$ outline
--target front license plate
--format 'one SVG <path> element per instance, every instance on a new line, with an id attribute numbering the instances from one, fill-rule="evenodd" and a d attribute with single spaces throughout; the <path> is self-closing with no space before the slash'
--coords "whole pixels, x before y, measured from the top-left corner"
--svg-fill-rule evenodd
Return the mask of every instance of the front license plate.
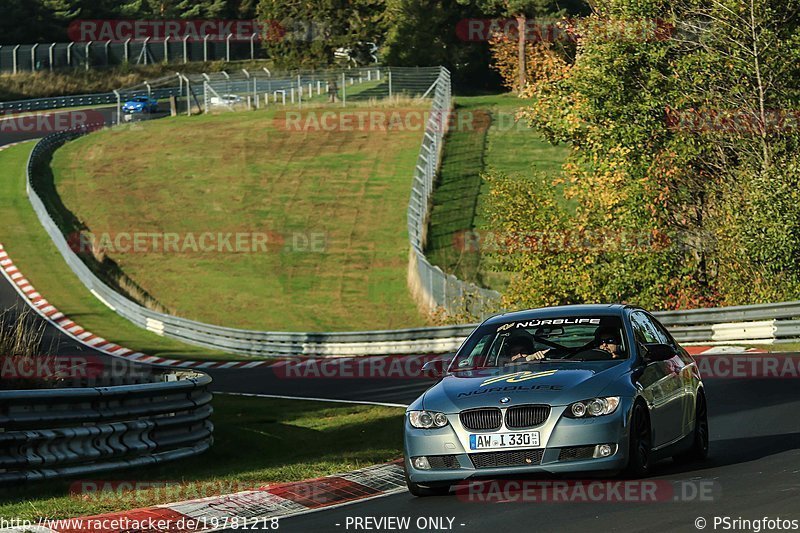
<path id="1" fill-rule="evenodd" d="M 539 431 L 533 432 L 519 432 L 488 434 L 470 434 L 469 438 L 471 450 L 497 449 L 540 447 Z"/>

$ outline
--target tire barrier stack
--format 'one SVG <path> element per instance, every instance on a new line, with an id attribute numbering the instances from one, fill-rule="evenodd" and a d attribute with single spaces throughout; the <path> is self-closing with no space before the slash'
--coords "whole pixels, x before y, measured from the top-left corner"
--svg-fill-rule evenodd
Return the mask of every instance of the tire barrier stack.
<path id="1" fill-rule="evenodd" d="M 171 374 L 179 379 L 165 382 L 107 387 L 0 391 L 0 485 L 78 475 L 97 474 L 121 468 L 152 465 L 196 455 L 207 450 L 213 442 L 213 426 L 210 420 L 212 395 L 208 389 L 212 379 L 205 374 L 188 373 L 181 375 Z"/>

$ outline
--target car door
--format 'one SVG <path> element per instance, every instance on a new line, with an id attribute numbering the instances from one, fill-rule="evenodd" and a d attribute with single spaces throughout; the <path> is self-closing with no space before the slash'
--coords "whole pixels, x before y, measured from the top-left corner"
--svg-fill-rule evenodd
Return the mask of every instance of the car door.
<path id="1" fill-rule="evenodd" d="M 647 362 L 639 380 L 643 388 L 643 394 L 650 409 L 654 448 L 660 447 L 676 440 L 683 435 L 684 392 L 678 367 L 675 361 L 680 359 L 674 356 L 671 360 Z M 631 323 L 638 352 L 644 354 L 642 344 L 657 343 L 668 344 L 653 321 L 643 311 L 636 311 L 631 314 Z"/>
<path id="2" fill-rule="evenodd" d="M 665 342 L 674 348 L 678 354 L 671 362 L 679 377 L 682 389 L 682 402 L 683 410 L 681 419 L 682 423 L 681 433 L 685 435 L 691 432 L 694 428 L 695 406 L 695 390 L 697 386 L 697 379 L 696 362 L 679 345 L 663 325 L 656 319 L 649 314 L 648 317 L 656 327 L 660 336 L 665 339 Z"/>

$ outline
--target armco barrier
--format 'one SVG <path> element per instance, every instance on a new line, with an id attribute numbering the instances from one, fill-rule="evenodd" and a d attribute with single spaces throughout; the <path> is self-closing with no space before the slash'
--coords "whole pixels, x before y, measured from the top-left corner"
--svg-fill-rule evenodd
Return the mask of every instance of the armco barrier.
<path id="1" fill-rule="evenodd" d="M 32 185 L 32 177 L 38 165 L 45 162 L 56 148 L 69 139 L 81 135 L 83 131 L 55 133 L 39 141 L 32 151 L 28 163 L 28 196 L 40 221 L 69 266 L 89 290 L 115 312 L 142 328 L 192 344 L 244 355 L 289 357 L 300 356 L 339 356 L 438 353 L 453 352 L 475 326 L 471 325 L 381 331 L 321 333 L 253 331 L 222 327 L 184 319 L 149 310 L 119 294 L 99 280 L 69 246 Z M 752 341 L 759 343 L 771 343 L 800 337 L 800 321 L 783 319 L 800 318 L 800 301 L 760 305 L 655 313 L 681 342 L 716 343 Z M 414 259 L 431 269 L 418 247 L 411 250 Z"/>
<path id="2" fill-rule="evenodd" d="M 204 374 L 185 374 L 175 381 L 108 387 L 0 391 L 0 485 L 82 474 L 94 474 L 126 467 L 149 465 L 196 455 L 208 449 L 213 441 L 213 426 L 210 420 L 212 394 L 207 390 L 212 378 Z"/>

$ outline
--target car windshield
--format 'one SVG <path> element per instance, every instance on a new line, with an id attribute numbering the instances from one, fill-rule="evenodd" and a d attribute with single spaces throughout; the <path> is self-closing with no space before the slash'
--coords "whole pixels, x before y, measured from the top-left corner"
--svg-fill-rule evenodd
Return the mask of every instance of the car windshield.
<path id="1" fill-rule="evenodd" d="M 626 359 L 628 355 L 627 343 L 619 316 L 605 316 L 577 317 L 565 316 L 545 319 L 532 319 L 481 326 L 468 340 L 451 363 L 450 371 L 533 363 L 544 361 L 569 363 L 583 361 L 594 361 Z"/>

